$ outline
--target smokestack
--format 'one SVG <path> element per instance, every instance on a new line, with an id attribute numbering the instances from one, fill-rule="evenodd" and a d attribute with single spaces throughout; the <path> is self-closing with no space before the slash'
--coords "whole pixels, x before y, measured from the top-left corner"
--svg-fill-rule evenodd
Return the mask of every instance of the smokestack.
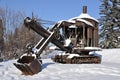
<path id="1" fill-rule="evenodd" d="M 87 6 L 83 6 L 83 13 L 87 13 Z"/>

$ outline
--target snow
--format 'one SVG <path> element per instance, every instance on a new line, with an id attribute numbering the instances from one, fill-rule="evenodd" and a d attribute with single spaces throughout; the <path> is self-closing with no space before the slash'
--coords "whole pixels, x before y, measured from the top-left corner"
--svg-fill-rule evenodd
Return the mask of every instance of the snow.
<path id="1" fill-rule="evenodd" d="M 49 48 L 50 50 L 54 50 L 58 47 L 54 46 L 50 46 Z"/>
<path id="2" fill-rule="evenodd" d="M 16 62 L 16 60 L 11 60 L 3 62 L 0 63 L 0 80 L 120 80 L 120 49 L 104 49 L 101 51 L 96 51 L 96 53 L 98 53 L 102 55 L 102 63 L 100 64 L 62 64 L 53 62 L 51 59 L 43 59 L 42 70 L 42 71 L 37 74 L 33 75 L 34 76 L 29 76 L 21 75 L 21 72 L 12 64 Z"/>
<path id="3" fill-rule="evenodd" d="M 78 19 L 75 20 L 83 22 L 93 27 L 93 24 L 86 20 L 78 18 Z"/>
<path id="4" fill-rule="evenodd" d="M 90 15 L 86 13 L 82 13 L 77 17 L 75 18 L 86 18 L 91 19 L 97 22 L 100 22 L 98 20 L 90 16 Z"/>
<path id="5" fill-rule="evenodd" d="M 93 21 L 100 22 L 98 20 L 90 16 L 89 14 L 85 13 L 81 13 L 78 17 L 74 17 L 69 20 L 83 19 L 85 18 L 95 20 Z"/>
<path id="6" fill-rule="evenodd" d="M 103 50 L 101 48 L 97 47 L 87 47 L 83 48 L 85 49 L 88 50 L 86 49 L 91 50 Z"/>
<path id="7" fill-rule="evenodd" d="M 72 26 L 69 26 L 69 28 L 78 28 L 74 25 L 70 25 Z"/>
<path id="8" fill-rule="evenodd" d="M 66 20 L 66 22 L 75 23 L 75 21 L 78 21 L 86 23 L 88 25 L 92 26 L 93 28 L 93 24 L 86 20 L 81 18 L 76 17 L 68 20 Z"/>
<path id="9" fill-rule="evenodd" d="M 81 13 L 78 17 L 74 17 L 68 20 L 62 20 L 57 23 L 67 22 L 70 23 L 74 23 L 75 25 L 76 21 L 84 22 L 84 23 L 93 27 L 93 24 L 90 22 L 86 20 L 85 19 L 85 18 L 93 20 L 97 22 L 100 22 L 98 20 L 90 16 L 89 14 L 85 13 Z"/>
<path id="10" fill-rule="evenodd" d="M 76 23 L 75 20 L 69 19 L 70 20 L 66 20 L 66 22 L 75 23 Z"/>
<path id="11" fill-rule="evenodd" d="M 80 56 L 77 54 L 71 54 L 66 58 L 72 58 L 76 56 Z"/>
<path id="12" fill-rule="evenodd" d="M 32 57 L 36 58 L 36 55 L 34 54 L 26 54 L 28 53 L 24 54 L 19 58 L 22 58 L 24 56 L 34 56 Z"/>
<path id="13" fill-rule="evenodd" d="M 63 46 L 69 46 L 71 42 L 71 40 L 70 39 L 66 39 L 65 41 L 65 45 Z"/>
<path id="14" fill-rule="evenodd" d="M 118 39 L 120 39 L 120 36 L 118 36 Z"/>

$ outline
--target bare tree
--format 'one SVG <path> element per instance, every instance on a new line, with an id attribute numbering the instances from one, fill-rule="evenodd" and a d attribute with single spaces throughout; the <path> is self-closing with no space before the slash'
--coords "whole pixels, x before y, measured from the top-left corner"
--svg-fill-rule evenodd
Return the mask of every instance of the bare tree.
<path id="1" fill-rule="evenodd" d="M 3 29 L 2 20 L 0 20 L 0 58 L 1 56 L 3 51 L 4 45 L 4 38 L 3 37 L 4 33 Z"/>
<path id="2" fill-rule="evenodd" d="M 0 7 L 0 19 L 2 20 L 3 26 L 4 37 L 5 47 L 4 46 L 5 55 L 11 55 L 9 54 L 13 53 L 15 47 L 16 47 L 14 43 L 15 43 L 14 37 L 13 33 L 14 34 L 15 29 L 21 26 L 22 26 L 24 17 L 26 15 L 22 12 L 20 11 L 14 12 L 16 11 L 13 11 L 7 7 L 5 8 Z"/>

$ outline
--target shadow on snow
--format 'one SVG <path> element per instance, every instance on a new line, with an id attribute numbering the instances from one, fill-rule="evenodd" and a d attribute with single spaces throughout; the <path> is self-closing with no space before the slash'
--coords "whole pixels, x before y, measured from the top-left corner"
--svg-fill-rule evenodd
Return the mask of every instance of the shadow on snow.
<path id="1" fill-rule="evenodd" d="M 42 69 L 48 68 L 46 67 L 48 66 L 56 63 L 49 62 L 51 63 L 46 63 L 42 64 Z"/>

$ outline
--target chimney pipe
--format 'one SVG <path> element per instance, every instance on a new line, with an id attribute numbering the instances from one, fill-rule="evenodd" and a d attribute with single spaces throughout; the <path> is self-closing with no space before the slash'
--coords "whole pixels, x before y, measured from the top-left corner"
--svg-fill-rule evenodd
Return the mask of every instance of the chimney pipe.
<path id="1" fill-rule="evenodd" d="M 83 13 L 87 13 L 87 6 L 83 6 Z"/>

